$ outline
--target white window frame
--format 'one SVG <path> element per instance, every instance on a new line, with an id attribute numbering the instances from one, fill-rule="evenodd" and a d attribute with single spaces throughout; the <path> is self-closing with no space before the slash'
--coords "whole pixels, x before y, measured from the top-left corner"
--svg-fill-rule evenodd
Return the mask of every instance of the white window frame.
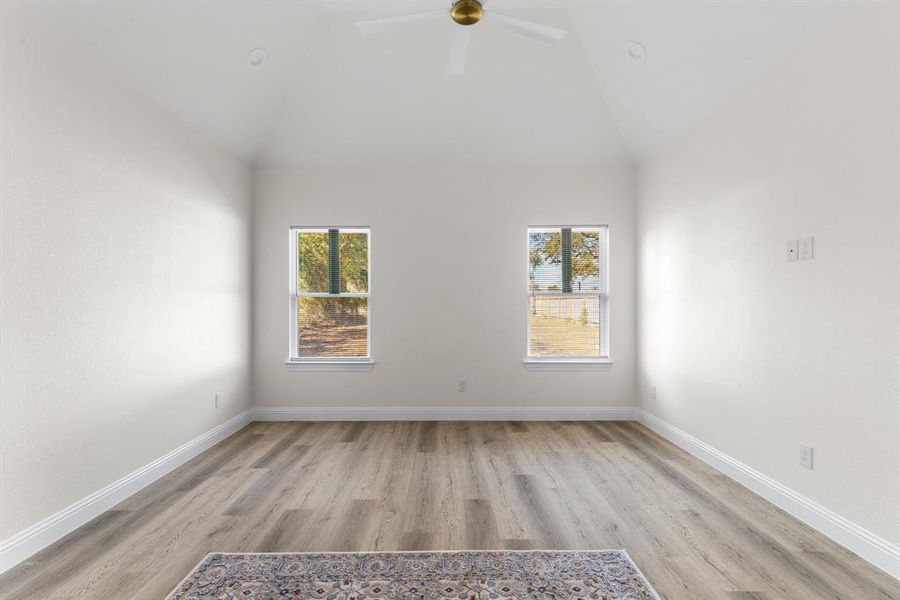
<path id="1" fill-rule="evenodd" d="M 372 338 L 371 333 L 372 311 L 371 301 L 372 285 L 372 232 L 370 226 L 329 226 L 291 226 L 289 232 L 289 251 L 290 263 L 289 272 L 289 339 L 288 358 L 284 363 L 294 370 L 370 370 L 374 362 L 372 358 Z M 298 292 L 298 271 L 298 237 L 301 232 L 326 232 L 330 229 L 336 229 L 343 233 L 366 233 L 368 242 L 367 255 L 368 283 L 366 293 L 355 293 L 343 292 L 336 294 L 325 292 Z M 367 298 L 367 357 L 298 357 L 298 335 L 299 325 L 298 305 L 300 297 L 345 298 Z"/>
<path id="2" fill-rule="evenodd" d="M 607 369 L 613 364 L 610 351 L 611 337 L 609 325 L 610 301 L 611 291 L 609 281 L 609 272 L 611 267 L 610 252 L 610 228 L 608 224 L 592 225 L 586 223 L 576 225 L 530 225 L 526 227 L 525 244 L 525 290 L 526 294 L 525 313 L 526 343 L 524 365 L 530 370 L 556 370 Z M 529 284 L 530 254 L 530 231 L 543 229 L 555 230 L 564 228 L 579 229 L 606 229 L 605 248 L 600 248 L 601 256 L 604 251 L 607 262 L 605 273 L 601 268 L 601 275 L 606 275 L 605 292 L 575 292 L 565 293 L 567 297 L 598 297 L 600 329 L 601 336 L 605 336 L 605 343 L 601 337 L 600 345 L 601 353 L 605 345 L 606 354 L 598 356 L 535 356 L 530 354 L 531 344 L 530 299 L 535 296 L 557 297 L 563 294 L 558 291 L 532 291 Z"/>

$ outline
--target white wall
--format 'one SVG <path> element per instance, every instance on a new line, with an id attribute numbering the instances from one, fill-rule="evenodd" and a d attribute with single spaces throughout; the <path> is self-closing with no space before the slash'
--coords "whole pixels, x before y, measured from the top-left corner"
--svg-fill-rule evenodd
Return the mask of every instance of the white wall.
<path id="1" fill-rule="evenodd" d="M 0 81 L 0 219 L 0 271 L 3 277 L 0 298 L 0 459 L 0 541 L 159 457 L 247 408 L 249 400 L 249 298 L 250 181 L 248 169 L 189 133 L 172 118 L 63 51 L 58 51 L 18 8 L 5 4 L 2 15 Z M 213 409 L 213 393 L 225 393 L 225 407 Z"/>
<path id="2" fill-rule="evenodd" d="M 254 329 L 254 397 L 258 406 L 455 407 L 574 407 L 631 406 L 634 398 L 634 235 L 633 172 L 629 169 L 519 169 L 365 170 L 335 169 L 306 170 L 259 170 L 255 182 Z M 611 352 L 616 364 L 605 372 L 533 372 L 523 369 L 526 338 L 526 229 L 529 224 L 610 224 Z M 375 370 L 363 373 L 288 372 L 284 364 L 288 350 L 288 228 L 293 225 L 369 225 L 372 229 L 371 339 Z M 457 380 L 468 380 L 470 390 L 463 395 L 456 390 Z"/>
<path id="3" fill-rule="evenodd" d="M 639 378 L 641 405 L 658 416 L 893 543 L 900 541 L 900 209 L 898 134 L 898 4 L 869 5 L 825 37 L 809 44 L 743 99 L 709 121 L 689 138 L 639 170 Z M 786 240 L 815 235 L 815 260 L 786 263 Z M 800 441 L 815 446 L 815 470 L 803 470 L 797 464 Z M 650 400 L 651 385 L 657 387 L 657 400 Z"/>

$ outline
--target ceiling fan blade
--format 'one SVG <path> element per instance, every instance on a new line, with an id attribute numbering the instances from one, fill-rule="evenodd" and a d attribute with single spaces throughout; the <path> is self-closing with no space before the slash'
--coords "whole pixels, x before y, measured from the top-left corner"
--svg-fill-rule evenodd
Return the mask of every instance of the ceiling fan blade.
<path id="1" fill-rule="evenodd" d="M 484 22 L 489 23 L 508 30 L 546 42 L 553 42 L 558 41 L 567 35 L 567 31 L 557 28 L 536 23 L 486 10 L 484 17 Z"/>
<path id="2" fill-rule="evenodd" d="M 385 18 L 372 20 L 355 22 L 354 24 L 359 31 L 364 34 L 371 34 L 384 32 L 393 30 L 400 27 L 411 24 L 439 19 L 448 17 L 447 11 L 443 10 L 435 10 L 426 12 Z"/>
<path id="3" fill-rule="evenodd" d="M 471 29 L 468 27 L 457 26 L 451 44 L 446 70 L 447 75 L 456 76 L 461 76 L 464 74 L 466 65 L 468 48 L 471 36 Z"/>

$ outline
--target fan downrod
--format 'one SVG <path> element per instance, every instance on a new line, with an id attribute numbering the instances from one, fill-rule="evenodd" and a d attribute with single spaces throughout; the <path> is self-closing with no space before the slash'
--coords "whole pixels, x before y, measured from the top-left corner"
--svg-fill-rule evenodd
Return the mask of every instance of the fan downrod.
<path id="1" fill-rule="evenodd" d="M 477 0 L 457 0 L 453 5 L 451 11 L 451 17 L 458 25 L 469 26 L 478 23 L 482 18 L 484 13 L 482 3 Z"/>

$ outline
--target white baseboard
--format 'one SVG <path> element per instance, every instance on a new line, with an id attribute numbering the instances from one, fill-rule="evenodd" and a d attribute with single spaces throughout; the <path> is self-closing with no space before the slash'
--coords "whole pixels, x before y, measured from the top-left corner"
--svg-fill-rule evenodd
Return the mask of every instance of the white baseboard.
<path id="1" fill-rule="evenodd" d="M 91 495 L 0 543 L 0 573 L 21 562 L 104 512 L 164 475 L 241 429 L 252 421 L 455 420 L 503 421 L 508 420 L 537 421 L 564 420 L 638 420 L 648 428 L 710 465 L 893 576 L 900 579 L 900 547 L 881 538 L 655 416 L 637 407 L 566 407 L 544 408 L 486 407 L 450 407 L 428 408 L 404 407 L 368 408 L 256 407 L 235 417 Z"/>
<path id="2" fill-rule="evenodd" d="M 636 413 L 640 422 L 651 430 L 728 476 L 894 577 L 900 580 L 900 547 L 885 540 L 780 483 L 642 409 L 637 409 Z"/>
<path id="3" fill-rule="evenodd" d="M 251 422 L 250 410 L 238 415 L 159 458 L 72 505 L 24 530 L 18 534 L 0 543 L 0 573 L 4 572 L 108 510 L 140 490 L 236 432 Z"/>
<path id="4" fill-rule="evenodd" d="M 533 407 L 437 407 L 433 408 L 411 407 L 257 407 L 251 410 L 255 421 L 462 421 L 556 421 L 579 420 L 636 420 L 638 410 L 634 407 L 555 407 L 551 408 Z"/>
<path id="5" fill-rule="evenodd" d="M 239 430 L 252 421 L 291 421 L 416 420 L 634 420 L 637 416 L 635 407 L 581 408 L 577 407 L 559 408 L 433 408 L 425 409 L 412 407 L 368 408 L 351 408 L 263 407 L 246 411 L 175 449 L 162 457 L 0 543 L 0 574 L 18 564 L 76 529 Z"/>

